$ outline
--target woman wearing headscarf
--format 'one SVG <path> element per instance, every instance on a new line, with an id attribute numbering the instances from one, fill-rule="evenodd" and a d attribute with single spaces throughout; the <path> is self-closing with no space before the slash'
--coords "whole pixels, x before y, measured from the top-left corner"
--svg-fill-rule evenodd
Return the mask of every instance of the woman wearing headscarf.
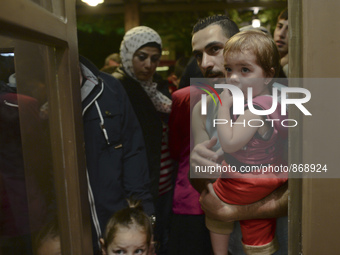
<path id="1" fill-rule="evenodd" d="M 156 216 L 155 240 L 161 245 L 157 255 L 166 254 L 166 245 L 169 219 L 171 211 L 172 187 L 172 177 L 173 167 L 168 150 L 167 133 L 167 120 L 171 110 L 171 100 L 163 94 L 157 88 L 157 84 L 153 82 L 153 76 L 160 61 L 162 44 L 161 39 L 157 32 L 150 28 L 145 26 L 139 26 L 127 31 L 121 44 L 120 53 L 122 63 L 121 67 L 117 69 L 113 76 L 120 80 L 126 91 L 139 121 L 142 129 L 145 142 L 150 173 L 151 186 L 150 188 L 155 200 Z"/>

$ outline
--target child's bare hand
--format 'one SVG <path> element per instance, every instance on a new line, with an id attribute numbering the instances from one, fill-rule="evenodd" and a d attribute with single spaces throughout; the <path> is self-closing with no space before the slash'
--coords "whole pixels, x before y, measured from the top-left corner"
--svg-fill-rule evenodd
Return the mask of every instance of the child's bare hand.
<path id="1" fill-rule="evenodd" d="M 228 89 L 224 89 L 220 96 L 221 98 L 223 108 L 224 107 L 229 107 L 229 109 L 232 105 L 233 99 L 231 94 L 229 90 Z"/>

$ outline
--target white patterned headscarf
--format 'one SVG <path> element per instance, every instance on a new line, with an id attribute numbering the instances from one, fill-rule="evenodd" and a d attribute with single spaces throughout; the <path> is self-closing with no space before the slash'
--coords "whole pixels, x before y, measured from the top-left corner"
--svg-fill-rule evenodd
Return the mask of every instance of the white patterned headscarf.
<path id="1" fill-rule="evenodd" d="M 157 83 L 152 82 L 152 76 L 149 81 L 142 81 L 138 80 L 134 73 L 132 61 L 134 53 L 139 49 L 146 44 L 151 43 L 157 43 L 161 50 L 162 43 L 161 39 L 158 33 L 154 30 L 148 27 L 144 26 L 139 26 L 133 28 L 126 32 L 120 47 L 120 55 L 125 72 L 135 80 L 139 82 L 153 103 L 157 111 L 169 113 L 171 110 L 171 100 L 165 96 L 157 90 Z"/>

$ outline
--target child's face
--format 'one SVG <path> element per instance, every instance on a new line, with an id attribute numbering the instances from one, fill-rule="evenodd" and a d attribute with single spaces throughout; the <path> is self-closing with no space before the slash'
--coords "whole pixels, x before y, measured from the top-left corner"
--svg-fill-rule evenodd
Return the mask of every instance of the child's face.
<path id="1" fill-rule="evenodd" d="M 273 38 L 278 48 L 279 54 L 280 52 L 281 57 L 286 55 L 288 52 L 288 45 L 289 41 L 288 30 L 288 20 L 280 19 L 277 23 L 276 27 L 274 31 L 274 35 Z"/>
<path id="2" fill-rule="evenodd" d="M 225 61 L 224 63 L 225 67 L 225 71 L 226 83 L 234 85 L 241 89 L 246 99 L 247 99 L 247 91 L 248 87 L 253 87 L 253 97 L 261 95 L 269 94 L 268 84 L 271 79 L 267 77 L 261 66 L 258 65 L 256 61 L 256 56 L 250 51 L 245 51 L 241 52 L 237 52 L 225 55 Z"/>
<path id="3" fill-rule="evenodd" d="M 147 235 L 142 229 L 134 226 L 130 228 L 120 227 L 116 232 L 114 240 L 107 246 L 106 251 L 106 255 L 115 255 L 119 254 L 134 255 L 147 255 L 148 253 Z"/>
<path id="4" fill-rule="evenodd" d="M 38 255 L 61 255 L 61 249 L 59 236 L 55 238 L 50 238 L 45 241 L 39 248 L 37 252 Z"/>

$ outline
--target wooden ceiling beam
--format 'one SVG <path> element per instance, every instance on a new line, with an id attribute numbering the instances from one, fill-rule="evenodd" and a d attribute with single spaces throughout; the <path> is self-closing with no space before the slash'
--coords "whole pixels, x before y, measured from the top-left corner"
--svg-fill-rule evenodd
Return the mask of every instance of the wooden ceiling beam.
<path id="1" fill-rule="evenodd" d="M 190 3 L 165 4 L 141 5 L 141 12 L 147 13 L 158 12 L 172 12 L 187 11 L 185 12 L 205 11 L 210 10 L 210 11 L 230 9 L 244 9 L 252 7 L 277 8 L 283 8 L 287 6 L 287 3 L 283 2 L 268 2 L 266 3 L 262 2 L 250 3 L 252 2 L 246 3 L 225 3 L 221 2 L 211 3 L 202 3 L 196 2 L 194 4 Z"/>
<path id="2" fill-rule="evenodd" d="M 287 2 L 283 1 L 272 1 L 268 2 L 258 1 L 253 2 L 237 3 L 210 2 L 204 3 L 195 2 L 195 4 L 185 3 L 182 2 L 178 3 L 164 3 L 144 4 L 140 3 L 140 11 L 141 13 L 182 12 L 186 12 L 213 11 L 223 10 L 230 9 L 245 9 L 253 7 L 274 8 L 284 8 L 287 6 Z M 85 6 L 77 6 L 77 15 L 101 15 L 120 14 L 124 14 L 124 5 L 100 5 L 94 8 Z"/>

